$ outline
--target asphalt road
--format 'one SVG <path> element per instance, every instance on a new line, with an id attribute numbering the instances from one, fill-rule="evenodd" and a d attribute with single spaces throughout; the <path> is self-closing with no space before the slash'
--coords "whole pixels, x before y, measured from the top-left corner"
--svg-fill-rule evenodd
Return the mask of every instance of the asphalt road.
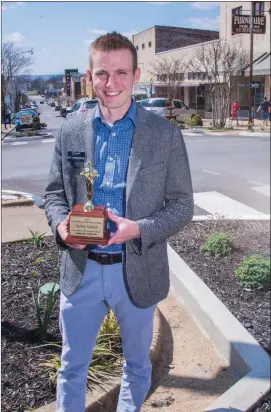
<path id="1" fill-rule="evenodd" d="M 247 209 L 243 209 L 245 214 L 253 214 L 253 210 L 266 214 L 270 214 L 270 140 L 266 137 L 224 136 L 196 135 L 190 136 L 184 134 L 186 144 L 189 157 L 196 203 L 195 214 L 206 214 L 206 210 L 210 213 L 216 213 L 217 209 L 231 207 L 243 210 L 236 202 L 246 205 Z M 54 147 L 54 139 L 31 142 L 21 145 L 14 145 L 7 143 L 2 145 L 2 189 L 14 190 L 27 192 L 42 196 L 47 184 L 48 174 Z M 48 124 L 48 131 L 55 136 L 65 120 L 48 105 L 44 104 L 39 106 L 41 110 L 41 119 Z"/>

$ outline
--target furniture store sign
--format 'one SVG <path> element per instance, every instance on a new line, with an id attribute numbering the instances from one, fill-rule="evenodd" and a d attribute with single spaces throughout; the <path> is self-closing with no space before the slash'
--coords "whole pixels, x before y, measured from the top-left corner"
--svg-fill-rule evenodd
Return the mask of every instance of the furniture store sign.
<path id="1" fill-rule="evenodd" d="M 251 17 L 250 15 L 233 15 L 232 18 L 232 34 L 241 34 L 250 33 L 250 29 Z M 265 16 L 254 16 L 253 21 L 253 33 L 256 34 L 265 34 L 266 28 L 266 20 Z"/>

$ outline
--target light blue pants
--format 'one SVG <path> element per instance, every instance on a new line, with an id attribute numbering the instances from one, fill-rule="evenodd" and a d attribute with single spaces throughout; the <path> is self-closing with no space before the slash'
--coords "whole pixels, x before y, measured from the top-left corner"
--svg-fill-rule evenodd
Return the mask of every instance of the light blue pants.
<path id="1" fill-rule="evenodd" d="M 123 351 L 125 359 L 117 412 L 139 412 L 144 401 L 151 384 L 151 364 L 149 355 L 153 332 L 153 318 L 156 305 L 146 309 L 140 309 L 134 306 L 129 299 L 124 283 L 123 276 L 122 264 L 101 265 L 92 260 L 88 260 L 82 281 L 74 293 L 67 297 L 61 293 L 60 304 L 60 328 L 63 340 L 61 364 L 58 375 L 57 386 L 57 412 L 85 412 L 86 386 L 87 372 L 95 345 L 98 332 L 107 310 L 104 300 L 106 300 L 115 313 L 120 325 Z"/>

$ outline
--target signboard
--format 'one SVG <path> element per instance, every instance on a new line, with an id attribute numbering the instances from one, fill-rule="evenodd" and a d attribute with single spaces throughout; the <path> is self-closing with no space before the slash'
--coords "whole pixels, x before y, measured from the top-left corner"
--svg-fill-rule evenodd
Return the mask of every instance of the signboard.
<path id="1" fill-rule="evenodd" d="M 232 33 L 235 34 L 241 34 L 250 33 L 250 26 L 251 16 L 249 15 L 233 15 L 232 18 Z M 264 16 L 254 16 L 253 27 L 253 33 L 256 34 L 265 34 L 266 28 L 266 17 Z"/>
<path id="2" fill-rule="evenodd" d="M 23 114 L 19 116 L 20 124 L 23 125 L 28 125 L 32 123 L 32 115 L 27 114 Z"/>
<path id="3" fill-rule="evenodd" d="M 66 92 L 67 96 L 70 96 L 71 82 L 71 74 L 73 73 L 77 73 L 78 75 L 78 69 L 65 69 L 65 78 L 66 88 Z"/>
<path id="4" fill-rule="evenodd" d="M 256 83 L 252 83 L 254 84 L 240 84 L 238 85 L 239 87 L 258 88 L 260 85 Z"/>

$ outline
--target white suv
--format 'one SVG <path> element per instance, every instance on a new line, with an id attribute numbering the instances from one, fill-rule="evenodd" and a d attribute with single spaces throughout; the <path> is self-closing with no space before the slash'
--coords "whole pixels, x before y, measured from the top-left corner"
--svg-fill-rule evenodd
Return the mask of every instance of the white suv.
<path id="1" fill-rule="evenodd" d="M 89 109 L 93 108 L 97 105 L 98 101 L 99 100 L 94 98 L 92 99 L 81 99 L 76 102 L 72 107 L 70 111 L 67 115 L 66 117 L 67 119 L 71 117 L 72 116 L 85 112 Z"/>

